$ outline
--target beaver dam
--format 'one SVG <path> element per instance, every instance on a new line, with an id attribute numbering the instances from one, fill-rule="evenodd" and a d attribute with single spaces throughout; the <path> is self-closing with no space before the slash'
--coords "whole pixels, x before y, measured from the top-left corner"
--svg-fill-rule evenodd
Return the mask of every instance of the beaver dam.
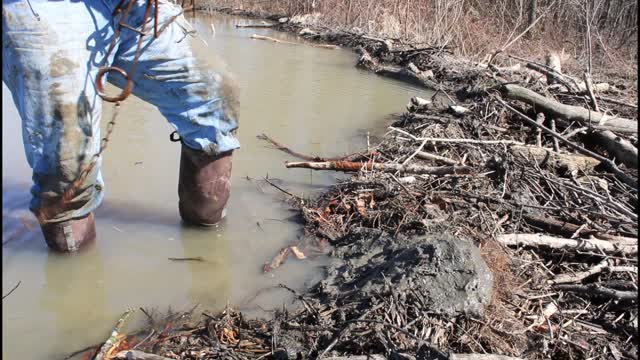
<path id="1" fill-rule="evenodd" d="M 436 92 L 432 97 L 407 97 L 407 108 L 401 110 L 380 140 L 370 141 L 354 154 L 303 154 L 273 134 L 256 134 L 273 151 L 283 151 L 290 160 L 283 165 L 293 172 L 298 168 L 348 173 L 352 176 L 329 187 L 318 196 L 307 198 L 286 185 L 267 180 L 297 213 L 305 228 L 298 241 L 285 247 L 263 266 L 266 273 L 286 268 L 288 259 L 330 254 L 321 282 L 301 292 L 283 284 L 262 291 L 293 293 L 296 304 L 281 307 L 262 319 L 248 317 L 231 305 L 218 314 L 197 308 L 165 314 L 144 309 L 134 311 L 148 320 L 148 326 L 136 331 L 125 331 L 122 325 L 133 311 L 127 311 L 105 343 L 84 353 L 86 357 L 126 359 L 209 359 L 220 358 L 287 359 L 325 358 L 344 359 L 509 359 L 513 358 L 610 359 L 637 359 L 638 324 L 637 297 L 637 84 L 627 79 L 565 73 L 554 55 L 538 59 L 521 59 L 502 50 L 481 64 L 452 57 L 447 48 L 437 48 L 327 29 L 305 27 L 291 19 L 274 17 L 274 24 L 255 23 L 298 34 L 311 43 L 354 48 L 360 56 L 357 66 L 385 77 L 402 79 Z M 257 16 L 226 9 L 230 13 Z"/>

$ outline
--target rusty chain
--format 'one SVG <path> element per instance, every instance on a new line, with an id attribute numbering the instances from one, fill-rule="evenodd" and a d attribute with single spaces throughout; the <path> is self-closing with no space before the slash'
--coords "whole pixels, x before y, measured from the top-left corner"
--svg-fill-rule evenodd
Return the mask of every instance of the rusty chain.
<path id="1" fill-rule="evenodd" d="M 148 34 L 145 32 L 152 6 L 154 7 L 154 38 L 158 38 L 167 27 L 185 11 L 183 10 L 178 14 L 168 19 L 162 27 L 158 29 L 159 0 L 147 0 L 144 14 L 140 30 L 127 24 L 126 21 L 136 0 L 128 0 L 125 8 L 125 0 L 120 0 L 111 16 L 122 15 L 116 28 L 111 42 L 96 76 L 95 83 L 97 94 L 105 101 L 114 103 L 114 109 L 111 119 L 108 123 L 105 136 L 101 139 L 99 151 L 92 156 L 90 163 L 83 168 L 79 175 L 65 190 L 55 205 L 42 206 L 36 213 L 38 220 L 43 223 L 65 209 L 65 205 L 75 197 L 78 190 L 96 165 L 102 154 L 107 147 L 116 123 L 122 101 L 129 97 L 133 89 L 133 83 L 132 76 L 137 68 L 144 38 Z M 106 65 L 112 52 L 115 48 L 119 37 L 123 29 L 131 30 L 139 34 L 135 55 L 129 73 L 122 68 Z M 121 93 L 116 96 L 108 96 L 105 92 L 103 86 L 103 77 L 110 72 L 117 72 L 126 79 L 126 84 Z"/>

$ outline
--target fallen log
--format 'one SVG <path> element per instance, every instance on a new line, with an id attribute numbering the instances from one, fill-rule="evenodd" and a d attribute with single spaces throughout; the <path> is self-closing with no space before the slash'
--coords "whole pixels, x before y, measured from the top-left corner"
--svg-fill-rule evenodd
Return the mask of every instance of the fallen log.
<path id="1" fill-rule="evenodd" d="M 618 136 L 611 131 L 597 131 L 594 135 L 598 144 L 602 145 L 609 153 L 613 157 L 627 166 L 636 169 L 638 168 L 638 149 L 628 141 Z"/>
<path id="2" fill-rule="evenodd" d="M 623 240 L 618 242 L 593 239 L 574 239 L 560 238 L 539 234 L 507 234 L 498 236 L 497 241 L 504 245 L 514 247 L 522 246 L 526 247 L 543 248 L 561 250 L 576 250 L 596 252 L 602 251 L 607 254 L 621 254 L 631 256 L 637 255 L 637 240 L 633 241 L 635 239 Z"/>
<path id="3" fill-rule="evenodd" d="M 328 170 L 348 172 L 357 172 L 361 170 L 365 170 L 370 171 L 374 170 L 393 173 L 405 173 L 429 175 L 441 175 L 464 174 L 468 174 L 472 172 L 472 168 L 468 166 L 448 166 L 434 167 L 410 164 L 392 164 L 367 162 L 367 163 L 343 161 L 326 161 L 324 162 L 286 162 L 285 165 L 288 168 L 306 168 L 316 170 Z"/>
<path id="4" fill-rule="evenodd" d="M 591 126 L 597 129 L 608 130 L 623 133 L 632 133 L 637 134 L 638 130 L 638 122 L 633 120 L 609 116 L 603 113 L 597 112 L 581 107 L 563 104 L 551 99 L 545 97 L 533 91 L 517 85 L 512 84 L 502 85 L 502 92 L 505 97 L 524 102 L 534 107 L 537 112 L 543 112 L 550 117 L 560 118 L 570 121 L 575 121 L 587 126 Z"/>
<path id="5" fill-rule="evenodd" d="M 577 170 L 588 172 L 598 165 L 600 161 L 591 157 L 575 154 L 569 154 L 559 153 L 542 147 L 532 146 L 511 146 L 510 150 L 512 154 L 516 155 L 528 160 L 532 159 L 542 166 L 547 166 L 550 168 L 564 172 L 573 172 Z"/>

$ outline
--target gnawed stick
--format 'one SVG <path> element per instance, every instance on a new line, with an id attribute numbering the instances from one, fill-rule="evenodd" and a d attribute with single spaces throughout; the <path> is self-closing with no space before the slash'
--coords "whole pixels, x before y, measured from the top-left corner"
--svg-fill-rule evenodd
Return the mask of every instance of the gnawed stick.
<path id="1" fill-rule="evenodd" d="M 128 319 L 135 310 L 133 309 L 129 309 L 123 314 L 116 324 L 111 333 L 109 338 L 105 342 L 100 349 L 100 350 L 94 358 L 94 360 L 103 360 L 105 356 L 108 352 L 114 345 L 116 343 L 117 339 L 121 332 L 122 328 Z"/>
<path id="2" fill-rule="evenodd" d="M 435 167 L 416 165 L 387 164 L 368 162 L 367 163 L 343 161 L 326 161 L 324 162 L 286 162 L 285 165 L 288 168 L 306 168 L 316 170 L 329 170 L 347 172 L 357 172 L 364 169 L 370 171 L 374 170 L 393 173 L 397 172 L 427 175 L 440 175 L 463 174 L 471 174 L 472 168 L 468 166 L 447 166 Z"/>
<path id="3" fill-rule="evenodd" d="M 575 250 L 598 252 L 602 251 L 607 254 L 615 254 L 620 253 L 624 255 L 633 256 L 637 254 L 637 239 L 634 243 L 632 238 L 629 242 L 624 240 L 617 242 L 592 239 L 574 239 L 560 238 L 539 234 L 505 234 L 497 237 L 498 242 L 504 245 L 515 247 L 519 246 L 539 248 Z"/>
<path id="4" fill-rule="evenodd" d="M 604 272 L 632 272 L 637 274 L 637 267 L 629 266 L 610 266 L 608 260 L 606 259 L 601 262 L 593 267 L 585 271 L 580 272 L 573 274 L 563 274 L 559 275 L 554 278 L 547 281 L 547 283 L 553 285 L 557 284 L 576 283 L 581 281 L 591 276 Z"/>

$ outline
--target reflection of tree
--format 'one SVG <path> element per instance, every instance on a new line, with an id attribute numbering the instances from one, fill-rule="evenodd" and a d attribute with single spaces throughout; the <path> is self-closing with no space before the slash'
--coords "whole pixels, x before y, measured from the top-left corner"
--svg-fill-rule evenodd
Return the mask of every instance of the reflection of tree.
<path id="1" fill-rule="evenodd" d="M 205 261 L 187 261 L 187 268 L 191 275 L 191 286 L 188 292 L 190 300 L 195 304 L 200 304 L 205 309 L 219 309 L 225 306 L 231 295 L 231 264 L 229 244 L 225 235 L 226 231 L 225 220 L 217 227 L 204 228 L 183 225 L 181 232 L 181 239 L 184 251 L 184 257 L 202 257 Z"/>

